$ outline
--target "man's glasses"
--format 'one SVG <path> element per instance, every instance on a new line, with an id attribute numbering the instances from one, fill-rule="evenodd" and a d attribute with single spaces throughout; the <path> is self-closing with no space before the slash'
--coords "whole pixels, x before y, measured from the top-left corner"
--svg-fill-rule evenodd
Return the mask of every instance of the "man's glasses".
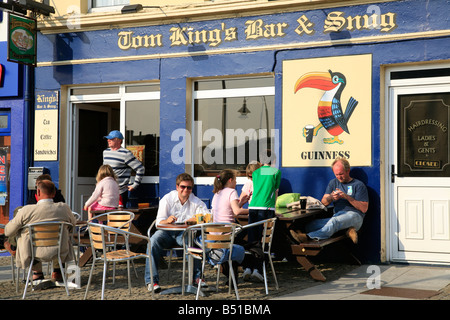
<path id="1" fill-rule="evenodd" d="M 182 190 L 187 189 L 188 190 L 192 190 L 193 187 L 192 186 L 180 185 L 179 186 Z"/>

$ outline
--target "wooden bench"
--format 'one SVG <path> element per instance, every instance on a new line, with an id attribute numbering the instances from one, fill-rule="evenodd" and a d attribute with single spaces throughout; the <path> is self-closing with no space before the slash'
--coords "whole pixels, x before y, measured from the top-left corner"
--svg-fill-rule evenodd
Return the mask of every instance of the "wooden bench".
<path id="1" fill-rule="evenodd" d="M 334 243 L 344 240 L 349 239 L 346 233 L 347 229 L 342 232 L 340 232 L 332 236 L 331 238 L 322 240 L 313 240 L 306 242 L 291 245 L 292 254 L 296 257 L 297 261 L 301 264 L 310 275 L 314 279 L 318 281 L 326 281 L 325 277 L 317 267 L 312 263 L 308 257 L 316 256 L 327 246 Z M 361 264 L 359 260 L 348 250 L 348 254 L 354 259 L 357 264 Z"/>

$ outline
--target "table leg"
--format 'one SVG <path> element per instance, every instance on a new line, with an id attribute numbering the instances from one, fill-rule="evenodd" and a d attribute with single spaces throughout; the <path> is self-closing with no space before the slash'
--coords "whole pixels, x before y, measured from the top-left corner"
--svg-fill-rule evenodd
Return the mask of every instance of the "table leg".
<path id="1" fill-rule="evenodd" d="M 89 260 L 92 256 L 92 249 L 91 247 L 87 247 L 84 253 L 81 255 L 79 263 L 79 267 L 84 267 Z"/>
<path id="2" fill-rule="evenodd" d="M 188 255 L 188 283 L 189 284 L 185 285 L 184 292 L 187 293 L 193 294 L 197 294 L 197 288 L 193 285 L 193 257 L 190 255 Z M 180 294 L 183 292 L 182 287 L 183 286 L 179 286 L 177 287 L 171 288 L 161 291 L 161 295 L 171 294 L 178 293 L 176 294 Z M 193 246 L 193 240 L 190 233 L 189 233 L 188 238 L 188 242 L 189 246 Z M 199 295 L 203 297 L 206 295 L 200 289 Z M 184 251 L 183 254 L 185 254 Z"/>
<path id="3" fill-rule="evenodd" d="M 310 275 L 314 280 L 321 281 L 326 281 L 326 279 L 323 275 L 319 269 L 304 256 L 296 256 L 297 260 Z"/>

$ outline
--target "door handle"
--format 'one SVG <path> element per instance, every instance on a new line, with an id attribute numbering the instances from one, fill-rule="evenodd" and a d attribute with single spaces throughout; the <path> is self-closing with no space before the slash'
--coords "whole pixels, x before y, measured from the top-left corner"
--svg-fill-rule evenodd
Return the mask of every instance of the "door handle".
<path id="1" fill-rule="evenodd" d="M 395 181 L 395 176 L 397 176 L 397 174 L 395 172 L 395 165 L 391 165 L 391 183 L 394 183 Z"/>

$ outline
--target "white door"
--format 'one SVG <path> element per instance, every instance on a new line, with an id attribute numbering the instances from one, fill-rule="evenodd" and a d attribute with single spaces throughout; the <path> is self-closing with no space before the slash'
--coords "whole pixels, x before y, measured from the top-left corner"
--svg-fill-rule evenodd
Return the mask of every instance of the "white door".
<path id="1" fill-rule="evenodd" d="M 389 203 L 388 207 L 390 260 L 401 262 L 412 262 L 436 264 L 450 264 L 450 125 L 450 79 L 445 79 L 441 78 L 435 83 L 430 79 L 421 79 L 416 82 L 412 80 L 404 81 L 391 81 L 389 89 L 387 143 L 389 154 L 388 159 Z"/>
<path id="2" fill-rule="evenodd" d="M 87 213 L 83 213 L 83 206 L 86 201 L 91 195 L 95 188 L 97 171 L 103 162 L 102 152 L 108 146 L 104 137 L 110 131 L 111 107 L 104 103 L 84 103 L 82 104 L 73 104 L 73 111 L 74 127 L 72 148 L 72 201 L 71 206 L 72 210 L 81 214 L 83 219 L 87 219 Z"/>

